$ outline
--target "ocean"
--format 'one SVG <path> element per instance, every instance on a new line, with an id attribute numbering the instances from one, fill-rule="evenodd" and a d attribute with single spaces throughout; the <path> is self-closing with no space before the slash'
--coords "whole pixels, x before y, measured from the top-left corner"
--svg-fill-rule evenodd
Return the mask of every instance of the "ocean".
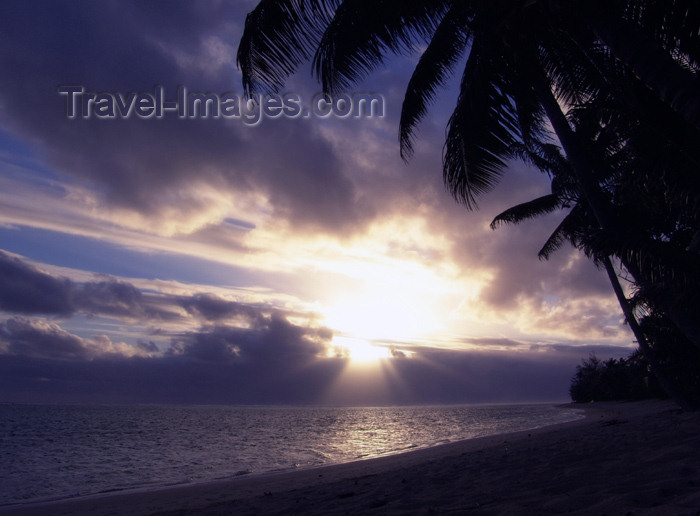
<path id="1" fill-rule="evenodd" d="M 552 405 L 514 405 L 350 408 L 290 407 L 174 406 L 54 406 L 0 404 L 0 506 L 29 502 L 44 501 L 134 489 L 213 481 L 237 476 L 296 469 L 381 456 L 463 439 L 540 427 L 583 417 L 580 410 L 558 408 Z"/>

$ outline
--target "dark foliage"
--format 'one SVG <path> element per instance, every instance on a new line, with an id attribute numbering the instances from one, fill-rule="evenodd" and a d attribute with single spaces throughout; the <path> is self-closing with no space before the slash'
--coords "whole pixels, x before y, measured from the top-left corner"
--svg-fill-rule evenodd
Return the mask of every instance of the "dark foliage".
<path id="1" fill-rule="evenodd" d="M 700 350 L 690 342 L 678 328 L 666 318 L 657 314 L 644 317 L 641 321 L 641 326 L 647 337 L 650 345 L 658 357 L 668 377 L 684 394 L 689 401 L 696 407 L 700 407 Z"/>
<path id="2" fill-rule="evenodd" d="M 594 354 L 577 367 L 569 391 L 572 401 L 582 403 L 596 401 L 629 400 L 636 400 L 666 397 L 647 364 L 638 352 L 634 352 L 630 357 L 603 361 L 599 360 Z"/>

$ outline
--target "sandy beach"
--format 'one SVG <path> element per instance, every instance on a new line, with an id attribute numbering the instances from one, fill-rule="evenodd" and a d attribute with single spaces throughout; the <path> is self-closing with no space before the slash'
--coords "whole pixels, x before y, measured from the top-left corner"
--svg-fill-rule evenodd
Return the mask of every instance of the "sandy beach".
<path id="1" fill-rule="evenodd" d="M 44 504 L 31 504 L 0 509 L 2 514 L 49 515 L 126 515 L 329 514 L 653 514 L 698 515 L 700 509 L 700 414 L 681 413 L 671 402 L 650 402 L 593 404 L 583 407 L 586 419 L 534 430 L 467 440 L 391 456 L 305 470 L 237 478 L 219 482 L 91 497 Z"/>

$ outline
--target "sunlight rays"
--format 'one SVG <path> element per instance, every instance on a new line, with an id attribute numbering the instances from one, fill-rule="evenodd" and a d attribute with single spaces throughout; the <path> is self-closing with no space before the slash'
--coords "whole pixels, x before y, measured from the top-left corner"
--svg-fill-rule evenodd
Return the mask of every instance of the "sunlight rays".
<path id="1" fill-rule="evenodd" d="M 322 395 L 322 401 L 340 405 L 356 406 L 366 404 L 379 405 L 388 404 L 399 395 L 407 389 L 404 383 L 394 370 L 394 358 L 378 355 L 385 351 L 390 356 L 389 349 L 373 345 L 368 342 L 363 346 L 355 342 L 356 348 L 348 351 L 351 353 L 355 352 L 355 356 L 350 356 L 344 360 L 345 365 Z"/>

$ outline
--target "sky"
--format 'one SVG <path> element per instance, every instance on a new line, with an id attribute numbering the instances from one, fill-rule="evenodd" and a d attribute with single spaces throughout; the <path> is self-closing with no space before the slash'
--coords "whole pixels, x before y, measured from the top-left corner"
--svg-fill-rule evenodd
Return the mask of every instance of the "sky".
<path id="1" fill-rule="evenodd" d="M 600 358 L 627 356 L 634 346 L 605 275 L 573 248 L 564 247 L 548 261 L 539 261 L 536 253 L 566 213 L 561 211 L 517 226 L 490 229 L 490 222 L 500 211 L 549 192 L 548 177 L 514 161 L 498 186 L 472 212 L 455 202 L 442 184 L 441 155 L 446 123 L 457 95 L 454 82 L 447 85 L 418 129 L 414 157 L 406 164 L 399 155 L 398 123 L 404 90 L 419 54 L 395 57 L 347 93 L 377 93 L 384 99 L 382 116 L 343 116 L 340 109 L 329 116 L 224 116 L 180 117 L 175 109 L 153 117 L 146 100 L 127 113 L 128 103 L 161 92 L 165 101 L 177 101 L 179 90 L 234 97 L 244 93 L 235 57 L 245 18 L 255 2 L 210 0 L 197 2 L 3 2 L 0 8 L 0 401 L 64 403 L 206 403 L 364 405 L 564 401 L 577 364 L 594 352 Z M 284 90 L 309 107 L 320 89 L 307 64 L 288 80 Z M 108 95 L 75 98 L 66 90 Z"/>

